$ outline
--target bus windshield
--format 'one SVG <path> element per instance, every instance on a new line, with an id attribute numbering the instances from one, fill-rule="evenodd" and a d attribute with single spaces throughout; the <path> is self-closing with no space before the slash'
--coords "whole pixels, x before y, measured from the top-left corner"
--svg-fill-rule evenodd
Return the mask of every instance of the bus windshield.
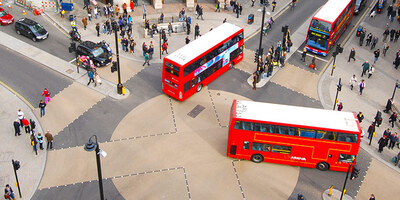
<path id="1" fill-rule="evenodd" d="M 329 37 L 329 34 L 322 33 L 320 32 L 314 31 L 310 29 L 308 35 L 307 41 L 306 43 L 307 45 L 320 50 L 322 51 L 326 51 L 327 49 Z"/>
<path id="2" fill-rule="evenodd" d="M 179 77 L 179 68 L 168 62 L 165 62 L 165 71 L 177 77 Z"/>

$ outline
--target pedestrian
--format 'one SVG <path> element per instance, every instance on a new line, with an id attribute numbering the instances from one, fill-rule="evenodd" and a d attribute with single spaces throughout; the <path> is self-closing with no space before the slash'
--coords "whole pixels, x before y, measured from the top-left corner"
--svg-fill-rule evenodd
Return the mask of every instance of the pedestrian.
<path id="1" fill-rule="evenodd" d="M 362 95 L 362 93 L 365 87 L 365 83 L 363 78 L 359 84 L 360 91 L 360 95 Z"/>
<path id="2" fill-rule="evenodd" d="M 314 55 L 310 66 L 313 65 L 314 70 L 317 70 L 316 63 L 316 55 Z"/>
<path id="3" fill-rule="evenodd" d="M 372 33 L 368 33 L 368 35 L 366 37 L 366 46 L 369 46 L 371 42 L 373 37 Z"/>
<path id="4" fill-rule="evenodd" d="M 390 32 L 388 28 L 386 28 L 383 34 L 383 41 L 386 42 L 387 36 L 388 36 Z"/>
<path id="5" fill-rule="evenodd" d="M 88 75 L 89 79 L 89 83 L 88 81 L 87 85 L 88 87 L 90 83 L 93 82 L 94 82 L 94 74 L 92 70 L 89 70 Z"/>
<path id="6" fill-rule="evenodd" d="M 47 103 L 51 101 L 50 92 L 46 89 L 48 88 L 45 88 L 42 94 L 43 97 L 44 95 L 45 99 L 45 103 L 47 106 Z"/>
<path id="7" fill-rule="evenodd" d="M 304 62 L 305 62 L 305 60 L 307 52 L 306 48 L 304 48 L 302 54 L 301 60 Z"/>
<path id="8" fill-rule="evenodd" d="M 398 141 L 399 138 L 397 132 L 395 132 L 395 133 L 391 135 L 389 146 L 389 149 L 392 149 L 392 151 L 395 145 Z"/>
<path id="9" fill-rule="evenodd" d="M 360 123 L 363 121 L 364 117 L 364 116 L 361 111 L 357 114 L 357 118 Z"/>
<path id="10" fill-rule="evenodd" d="M 98 73 L 96 72 L 95 71 L 94 78 L 95 88 L 97 85 L 97 84 L 101 85 L 102 83 L 101 79 Z"/>
<path id="11" fill-rule="evenodd" d="M 202 5 L 198 11 L 198 15 L 196 19 L 198 19 L 200 16 L 202 20 L 204 20 L 203 17 L 203 8 Z"/>
<path id="12" fill-rule="evenodd" d="M 236 14 L 236 18 L 239 18 L 239 12 L 240 14 L 239 5 L 240 4 L 236 3 L 236 9 L 235 7 Z"/>
<path id="13" fill-rule="evenodd" d="M 91 21 L 91 18 L 92 14 L 91 16 L 92 8 L 90 7 L 88 7 L 87 12 L 88 16 L 88 20 Z"/>
<path id="14" fill-rule="evenodd" d="M 400 29 L 398 30 L 397 30 L 395 34 L 394 42 L 395 44 L 400 36 Z"/>
<path id="15" fill-rule="evenodd" d="M 352 60 L 356 61 L 355 56 L 356 53 L 354 48 L 352 48 L 349 55 L 348 62 L 350 62 L 350 59 L 354 59 Z"/>
<path id="16" fill-rule="evenodd" d="M 375 135 L 375 123 L 372 123 L 369 127 L 367 131 L 368 133 L 368 138 L 370 141 L 369 140 L 369 145 L 371 145 L 372 139 Z"/>
<path id="17" fill-rule="evenodd" d="M 82 20 L 83 26 L 84 26 L 84 30 L 86 30 L 87 26 L 87 22 L 88 24 L 87 19 L 85 16 Z"/>
<path id="18" fill-rule="evenodd" d="M 185 44 L 189 44 L 190 41 L 189 36 L 186 36 L 185 40 Z"/>
<path id="19" fill-rule="evenodd" d="M 364 28 L 365 29 L 361 30 L 359 38 L 359 45 L 362 46 L 363 44 L 364 39 L 366 35 L 366 29 Z"/>
<path id="20" fill-rule="evenodd" d="M 395 17 L 396 17 L 396 11 L 394 10 L 393 9 L 390 15 L 390 21 L 393 22 Z"/>
<path id="21" fill-rule="evenodd" d="M 144 43 L 143 41 L 142 46 L 143 55 L 144 57 L 148 49 L 147 44 L 146 46 L 145 42 Z"/>
<path id="22" fill-rule="evenodd" d="M 396 30 L 395 29 L 391 29 L 390 32 L 390 42 L 393 42 L 396 32 Z"/>
<path id="23" fill-rule="evenodd" d="M 368 199 L 371 200 L 375 200 L 375 198 L 374 194 L 371 194 L 370 198 Z"/>
<path id="24" fill-rule="evenodd" d="M 279 67 L 283 68 L 285 65 L 286 52 L 284 52 L 282 56 L 280 58 L 280 64 L 281 66 Z"/>
<path id="25" fill-rule="evenodd" d="M 369 69 L 370 65 L 368 61 L 365 61 L 362 65 L 362 72 L 361 77 L 364 77 L 362 76 L 367 74 L 366 73 Z"/>
<path id="26" fill-rule="evenodd" d="M 391 99 L 390 97 L 387 101 L 387 103 L 385 109 L 385 110 L 382 111 L 386 113 L 387 113 L 391 110 L 393 101 L 392 97 Z"/>
<path id="27" fill-rule="evenodd" d="M 24 118 L 24 114 L 21 110 L 20 108 L 17 112 L 18 119 L 20 120 L 20 126 L 23 127 L 22 120 Z"/>
<path id="28" fill-rule="evenodd" d="M 368 78 L 370 78 L 374 72 L 375 67 L 373 66 L 375 65 L 371 65 L 371 66 L 368 71 Z"/>
<path id="29" fill-rule="evenodd" d="M 144 58 L 144 62 L 142 66 L 144 66 L 147 62 L 148 66 L 150 65 L 149 62 L 150 58 L 149 60 L 149 53 L 146 53 Z"/>
<path id="30" fill-rule="evenodd" d="M 128 12 L 127 11 L 127 4 L 125 3 L 124 2 L 122 6 L 123 10 L 123 12 L 126 16 Z"/>
<path id="31" fill-rule="evenodd" d="M 371 50 L 375 48 L 375 47 L 378 42 L 378 37 L 375 35 L 372 40 L 371 49 L 370 47 Z"/>
<path id="32" fill-rule="evenodd" d="M 388 49 L 389 49 L 389 45 L 386 43 L 384 43 L 382 51 L 382 52 L 385 57 Z"/>
<path id="33" fill-rule="evenodd" d="M 130 49 L 130 53 L 133 54 L 134 53 L 134 49 L 136 45 L 136 42 L 132 39 L 130 43 L 130 47 L 129 45 Z"/>
<path id="34" fill-rule="evenodd" d="M 44 149 L 43 146 L 43 137 L 40 132 L 39 134 L 38 132 L 37 139 L 39 143 L 40 149 L 43 150 Z"/>
<path id="35" fill-rule="evenodd" d="M 378 49 L 374 51 L 374 65 L 378 59 L 380 55 L 380 49 Z"/>
<path id="36" fill-rule="evenodd" d="M 167 55 L 168 54 L 167 47 L 168 49 L 168 44 L 165 40 L 162 45 L 162 53 L 161 53 L 162 55 L 165 51 Z"/>
<path id="37" fill-rule="evenodd" d="M 215 12 L 220 12 L 220 3 L 218 0 L 216 4 L 216 8 Z"/>
<path id="38" fill-rule="evenodd" d="M 47 149 L 49 149 L 49 146 L 51 150 L 53 147 L 53 137 L 49 130 L 48 129 L 45 135 L 47 143 Z"/>
<path id="39" fill-rule="evenodd" d="M 256 73 L 253 73 L 252 79 L 253 89 L 254 90 L 256 90 L 257 77 Z"/>
<path id="40" fill-rule="evenodd" d="M 399 56 L 396 56 L 395 60 L 394 60 L 395 69 L 398 69 L 398 67 L 400 65 L 400 57 Z M 398 55 L 398 54 L 397 54 Z"/>
<path id="41" fill-rule="evenodd" d="M 189 30 L 191 30 L 190 27 L 191 27 L 189 22 L 190 21 L 186 20 L 186 29 L 187 35 L 189 35 L 191 31 Z"/>
<path id="42" fill-rule="evenodd" d="M 34 133 L 34 131 L 33 131 L 30 137 L 31 145 L 33 148 L 33 150 L 37 156 L 37 142 L 36 137 Z"/>
<path id="43" fill-rule="evenodd" d="M 12 189 L 9 184 L 6 184 L 5 189 L 5 191 L 4 198 L 10 200 L 15 200 L 15 195 Z"/>
<path id="44" fill-rule="evenodd" d="M 95 15 L 95 19 L 99 19 L 98 18 L 99 9 L 96 5 L 93 10 L 93 14 Z"/>
<path id="45" fill-rule="evenodd" d="M 386 137 L 387 136 L 383 136 L 379 139 L 378 144 L 379 144 L 379 148 L 378 152 L 381 153 L 382 153 L 384 147 L 388 145 L 388 141 Z"/>
<path id="46" fill-rule="evenodd" d="M 20 123 L 18 119 L 16 119 L 13 123 L 14 128 L 15 132 L 15 136 L 20 135 L 21 135 L 20 131 L 21 133 L 20 127 Z"/>
<path id="47" fill-rule="evenodd" d="M 70 24 L 72 28 L 76 28 L 76 16 L 74 16 L 72 22 L 71 20 Z"/>
<path id="48" fill-rule="evenodd" d="M 36 122 L 32 119 L 29 120 L 30 126 L 30 130 L 33 131 L 35 130 L 36 126 Z"/>
<path id="49" fill-rule="evenodd" d="M 389 124 L 390 122 L 393 129 L 394 127 L 394 122 L 396 122 L 397 118 L 397 113 L 395 112 L 393 112 L 391 116 L 389 118 Z"/>
<path id="50" fill-rule="evenodd" d="M 133 1 L 134 0 L 130 0 L 130 6 L 131 12 L 134 12 L 134 9 L 135 5 Z"/>
<path id="51" fill-rule="evenodd" d="M 198 39 L 196 38 L 200 36 L 200 32 L 198 23 L 196 23 L 195 28 L 195 33 L 194 38 L 196 39 Z"/>
<path id="52" fill-rule="evenodd" d="M 61 5 L 60 8 L 61 12 L 60 10 L 61 18 L 64 18 L 65 16 L 65 10 L 61 8 Z"/>
<path id="53" fill-rule="evenodd" d="M 153 45 L 152 41 L 150 41 L 150 46 L 148 50 L 148 59 L 151 60 L 152 58 L 152 56 L 154 52 L 154 43 Z"/>
<path id="54" fill-rule="evenodd" d="M 303 196 L 305 195 L 303 195 L 300 193 L 299 192 L 297 199 L 298 200 L 305 200 L 307 199 Z"/>
<path id="55" fill-rule="evenodd" d="M 353 75 L 350 80 L 349 82 L 351 90 L 353 90 L 353 84 L 357 84 L 358 80 L 357 82 L 357 79 L 355 75 Z"/>
<path id="56" fill-rule="evenodd" d="M 273 0 L 272 5 L 272 12 L 274 12 L 276 6 L 276 2 L 277 1 Z"/>
<path id="57" fill-rule="evenodd" d="M 29 122 L 25 117 L 22 119 L 22 123 L 25 129 L 25 131 L 28 135 L 30 132 L 30 127 Z"/>
<path id="58" fill-rule="evenodd" d="M 341 111 L 343 109 L 343 105 L 341 101 L 337 106 L 338 111 Z"/>
<path id="59" fill-rule="evenodd" d="M 243 9 L 242 4 L 239 4 L 239 15 L 242 15 L 242 11 Z"/>
<path id="60" fill-rule="evenodd" d="M 393 5 L 389 5 L 387 9 L 387 16 L 390 20 L 390 16 L 391 14 L 394 9 L 393 10 Z"/>
<path id="61" fill-rule="evenodd" d="M 96 28 L 95 26 L 97 33 L 97 37 L 101 36 L 100 35 L 100 24 L 98 23 L 96 23 Z"/>

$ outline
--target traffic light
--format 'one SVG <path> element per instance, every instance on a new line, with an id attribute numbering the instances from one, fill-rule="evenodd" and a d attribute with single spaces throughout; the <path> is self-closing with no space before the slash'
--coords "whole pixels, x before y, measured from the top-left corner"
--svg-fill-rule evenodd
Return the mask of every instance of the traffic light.
<path id="1" fill-rule="evenodd" d="M 343 47 L 340 46 L 340 44 L 337 44 L 336 47 L 336 52 L 341 53 L 343 53 Z"/>
<path id="2" fill-rule="evenodd" d="M 288 30 L 288 25 L 284 25 L 286 26 L 282 26 L 282 31 L 286 36 L 286 34 Z"/>
<path id="3" fill-rule="evenodd" d="M 352 180 L 358 177 L 360 170 L 355 164 L 353 167 L 353 168 L 352 172 L 350 176 L 350 180 Z"/>
<path id="4" fill-rule="evenodd" d="M 258 61 L 259 55 L 258 48 L 255 53 L 254 63 L 257 63 Z"/>
<path id="5" fill-rule="evenodd" d="M 111 72 L 114 73 L 116 70 L 117 72 L 117 63 L 118 62 L 114 61 L 113 60 L 111 68 Z"/>
<path id="6" fill-rule="evenodd" d="M 342 86 L 341 82 L 341 78 L 340 77 L 337 87 L 337 91 L 341 91 Z"/>
<path id="7" fill-rule="evenodd" d="M 20 162 L 17 160 L 14 161 L 13 159 L 12 163 L 15 170 L 18 170 L 20 167 Z"/>

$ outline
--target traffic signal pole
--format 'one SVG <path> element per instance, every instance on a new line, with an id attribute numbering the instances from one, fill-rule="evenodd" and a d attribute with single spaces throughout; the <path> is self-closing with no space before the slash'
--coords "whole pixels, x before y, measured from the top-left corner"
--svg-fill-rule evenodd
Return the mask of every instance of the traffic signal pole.
<path id="1" fill-rule="evenodd" d="M 116 51 L 117 65 L 118 81 L 117 88 L 117 92 L 118 94 L 122 94 L 122 88 L 123 86 L 121 82 L 120 69 L 119 54 L 118 41 L 117 26 L 118 26 L 116 21 L 113 21 L 112 24 L 115 35 Z"/>
<path id="2" fill-rule="evenodd" d="M 341 92 L 341 86 L 342 88 L 341 82 L 341 78 L 339 78 L 339 83 L 338 81 L 336 96 L 334 101 L 333 110 L 335 110 L 336 104 L 338 100 L 338 94 L 340 90 Z"/>
<path id="3" fill-rule="evenodd" d="M 352 164 L 350 164 L 347 172 L 345 180 L 342 191 L 341 195 L 340 200 L 342 200 L 346 185 L 347 181 L 350 171 Z"/>
<path id="4" fill-rule="evenodd" d="M 258 56 L 262 57 L 261 58 L 261 61 L 262 62 L 263 51 L 260 49 L 262 49 L 263 29 L 264 25 L 264 21 L 266 9 L 266 5 L 263 5 L 262 18 L 261 28 L 260 32 L 260 36 L 258 52 Z M 260 63 L 260 59 L 257 59 L 257 70 L 260 68 L 258 67 L 262 65 L 262 63 L 261 63 Z"/>
<path id="5" fill-rule="evenodd" d="M 17 184 L 17 186 L 20 198 L 22 198 L 20 187 L 18 178 L 17 173 L 16 171 L 18 170 L 20 166 L 19 161 L 14 161 L 12 158 L 12 163 L 13 167 L 16 180 Z"/>

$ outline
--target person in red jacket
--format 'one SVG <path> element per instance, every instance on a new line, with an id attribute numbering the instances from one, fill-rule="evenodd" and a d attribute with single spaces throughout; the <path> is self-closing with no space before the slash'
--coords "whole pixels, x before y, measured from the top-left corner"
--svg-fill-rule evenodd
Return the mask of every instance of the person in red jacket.
<path id="1" fill-rule="evenodd" d="M 133 0 L 130 1 L 130 6 L 131 12 L 134 12 L 134 4 Z"/>
<path id="2" fill-rule="evenodd" d="M 51 101 L 50 94 L 48 90 L 46 89 L 48 88 L 45 88 L 42 94 L 43 97 L 44 95 L 45 99 L 45 104 L 47 105 L 48 102 Z"/>
<path id="3" fill-rule="evenodd" d="M 30 126 L 28 125 L 30 125 L 28 120 L 24 117 L 22 120 L 22 123 L 25 128 L 25 131 L 28 135 L 30 132 Z"/>

